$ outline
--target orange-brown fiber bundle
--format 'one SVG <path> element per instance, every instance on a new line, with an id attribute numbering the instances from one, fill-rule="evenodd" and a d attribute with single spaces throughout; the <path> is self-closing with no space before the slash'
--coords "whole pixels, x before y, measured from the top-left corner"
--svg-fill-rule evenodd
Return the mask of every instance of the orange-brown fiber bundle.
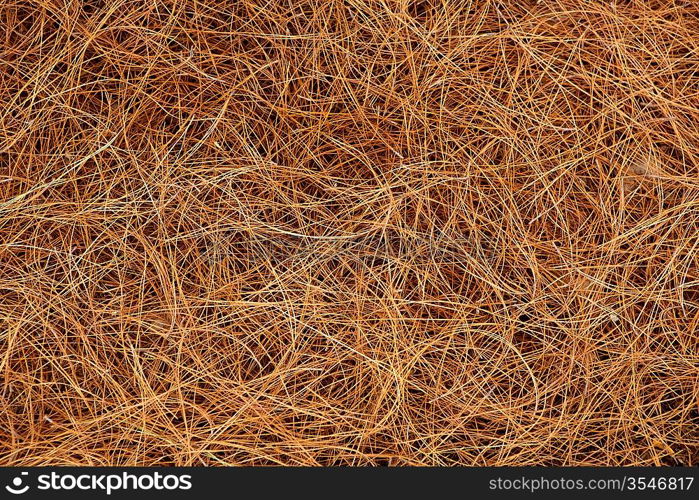
<path id="1" fill-rule="evenodd" d="M 239 0 L 0 0 L 0 465 L 698 465 L 699 449 L 699 2 L 691 0 Z"/>

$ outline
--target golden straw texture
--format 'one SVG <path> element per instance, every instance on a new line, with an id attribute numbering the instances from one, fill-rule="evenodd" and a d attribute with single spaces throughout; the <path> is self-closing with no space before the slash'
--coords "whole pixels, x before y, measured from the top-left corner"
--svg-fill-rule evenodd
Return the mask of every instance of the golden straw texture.
<path id="1" fill-rule="evenodd" d="M 595 1 L 591 0 L 0 0 L 0 464 L 10 465 L 698 465 L 699 454 L 699 2 L 688 0 Z"/>

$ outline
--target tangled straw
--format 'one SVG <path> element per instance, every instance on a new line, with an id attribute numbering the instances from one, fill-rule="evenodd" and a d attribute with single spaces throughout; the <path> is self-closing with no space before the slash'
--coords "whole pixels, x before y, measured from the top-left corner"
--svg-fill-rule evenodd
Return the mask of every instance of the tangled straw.
<path id="1" fill-rule="evenodd" d="M 0 9 L 0 462 L 4 465 L 698 465 L 699 456 L 699 1 L 489 0 L 2 0 Z"/>

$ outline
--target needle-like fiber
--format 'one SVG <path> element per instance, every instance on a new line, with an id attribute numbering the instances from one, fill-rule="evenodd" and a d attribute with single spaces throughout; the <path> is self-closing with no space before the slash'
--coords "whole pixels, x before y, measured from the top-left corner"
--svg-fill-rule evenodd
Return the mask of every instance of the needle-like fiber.
<path id="1" fill-rule="evenodd" d="M 0 0 L 0 465 L 698 465 L 699 450 L 699 2 L 691 0 L 164 0 Z"/>

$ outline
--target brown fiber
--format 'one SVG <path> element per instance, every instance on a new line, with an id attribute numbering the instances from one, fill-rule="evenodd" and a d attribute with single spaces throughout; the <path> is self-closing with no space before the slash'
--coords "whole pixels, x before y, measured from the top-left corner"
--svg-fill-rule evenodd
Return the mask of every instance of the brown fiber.
<path id="1" fill-rule="evenodd" d="M 0 464 L 4 465 L 456 465 L 697 465 L 699 458 L 699 2 L 688 0 L 593 1 L 589 0 L 109 0 L 1 0 L 0 13 Z"/>

